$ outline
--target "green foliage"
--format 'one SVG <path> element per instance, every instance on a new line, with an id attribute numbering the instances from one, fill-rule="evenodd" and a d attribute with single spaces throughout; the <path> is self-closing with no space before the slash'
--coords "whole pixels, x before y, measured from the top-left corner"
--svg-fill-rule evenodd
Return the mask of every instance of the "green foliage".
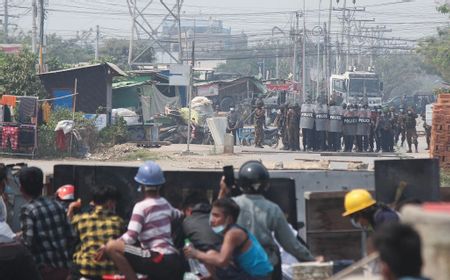
<path id="1" fill-rule="evenodd" d="M 36 68 L 37 59 L 35 55 L 31 53 L 28 49 L 25 49 L 17 55 L 7 54 L 0 53 L 0 92 L 20 96 L 45 96 L 45 91 L 39 79 L 36 75 Z"/>
<path id="2" fill-rule="evenodd" d="M 125 143 L 127 139 L 128 130 L 127 129 L 127 124 L 123 117 L 118 117 L 115 124 L 109 126 L 102 129 L 99 134 L 99 141 L 104 144 L 112 146 L 118 144 Z"/>
<path id="3" fill-rule="evenodd" d="M 53 111 L 47 124 L 44 124 L 39 127 L 38 140 L 38 157 L 59 157 L 63 158 L 64 157 L 69 156 L 69 152 L 62 152 L 56 149 L 56 133 L 54 130 L 59 121 L 64 120 L 72 120 L 72 111 L 65 108 L 61 108 Z M 95 131 L 95 127 L 94 120 L 89 120 L 84 117 L 82 112 L 75 112 L 74 119 L 75 125 L 75 129 L 78 129 L 82 127 Z M 75 141 L 73 141 L 73 148 L 75 148 Z"/>
<path id="4" fill-rule="evenodd" d="M 224 72 L 237 73 L 246 76 L 257 76 L 260 71 L 260 67 L 264 67 L 264 71 L 271 71 L 271 76 L 275 76 L 276 70 L 276 55 L 277 49 L 283 50 L 284 49 L 288 49 L 288 45 L 281 44 L 277 47 L 275 43 L 263 43 L 247 50 L 254 53 L 247 59 L 227 60 L 227 62 L 219 65 L 216 69 L 219 72 Z M 281 79 L 287 79 L 291 71 L 292 62 L 290 57 L 279 57 L 279 75 Z M 258 54 L 266 58 L 258 58 L 256 54 Z M 282 52 L 279 56 L 285 56 Z"/>
<path id="5" fill-rule="evenodd" d="M 120 39 L 112 38 L 103 40 L 103 43 L 99 51 L 99 60 L 102 62 L 111 62 L 116 64 L 120 67 L 124 69 L 128 69 L 129 40 L 125 39 Z M 140 53 L 148 46 L 148 42 L 142 40 L 135 42 L 135 46 L 134 51 L 136 55 Z M 137 62 L 143 61 L 150 62 L 154 59 L 153 54 L 153 49 L 148 49 L 140 58 Z"/>
<path id="6" fill-rule="evenodd" d="M 405 55 L 399 54 L 400 55 L 381 56 L 376 59 L 375 64 L 375 69 L 381 76 L 383 83 L 385 100 L 396 96 L 407 95 L 422 91 L 426 92 L 430 92 L 434 86 L 433 82 L 437 79 L 432 68 L 423 63 L 422 59 L 423 58 L 416 54 Z"/>
<path id="7" fill-rule="evenodd" d="M 445 29 L 439 30 L 437 37 L 432 37 L 427 39 L 419 44 L 418 51 L 420 53 L 424 56 L 426 63 L 434 67 L 444 80 L 450 81 L 450 27 Z"/>
<path id="8" fill-rule="evenodd" d="M 437 8 L 438 11 L 443 14 L 450 14 L 450 5 L 448 4 L 444 4 L 438 7 Z"/>
<path id="9" fill-rule="evenodd" d="M 91 43 L 86 41 L 79 37 L 74 38 L 70 39 L 65 39 L 55 34 L 48 34 L 47 37 L 47 54 L 46 61 L 58 61 L 62 67 L 67 68 L 74 64 L 78 64 L 82 62 L 87 62 L 94 58 L 94 49 Z"/>

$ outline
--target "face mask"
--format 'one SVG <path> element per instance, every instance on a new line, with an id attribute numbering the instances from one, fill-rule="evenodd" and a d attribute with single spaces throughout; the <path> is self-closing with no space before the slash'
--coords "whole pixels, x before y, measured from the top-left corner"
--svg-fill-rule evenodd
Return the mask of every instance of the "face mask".
<path id="1" fill-rule="evenodd" d="M 410 111 L 408 111 L 408 114 L 412 114 L 412 112 Z"/>
<path id="2" fill-rule="evenodd" d="M 211 227 L 213 231 L 217 234 L 221 234 L 225 229 L 225 226 L 224 225 L 220 225 L 218 226 L 213 227 L 215 226 L 213 226 Z"/>
<path id="3" fill-rule="evenodd" d="M 353 218 L 350 219 L 350 220 L 353 227 L 359 229 L 363 229 L 363 226 Z"/>

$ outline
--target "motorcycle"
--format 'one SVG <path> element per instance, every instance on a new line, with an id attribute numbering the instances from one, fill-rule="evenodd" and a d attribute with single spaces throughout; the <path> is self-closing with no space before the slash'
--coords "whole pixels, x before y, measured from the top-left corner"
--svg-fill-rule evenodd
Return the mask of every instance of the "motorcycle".
<path id="1" fill-rule="evenodd" d="M 213 145 L 214 143 L 210 130 L 207 126 L 203 127 L 193 125 L 192 127 L 191 140 L 191 144 Z"/>
<path id="2" fill-rule="evenodd" d="M 277 148 L 280 137 L 280 132 L 279 134 L 278 128 L 264 128 L 264 132 L 263 145 L 269 146 L 273 148 Z M 254 129 L 250 128 L 245 128 L 241 130 L 240 140 L 242 145 L 246 146 L 250 146 L 254 145 Z"/>

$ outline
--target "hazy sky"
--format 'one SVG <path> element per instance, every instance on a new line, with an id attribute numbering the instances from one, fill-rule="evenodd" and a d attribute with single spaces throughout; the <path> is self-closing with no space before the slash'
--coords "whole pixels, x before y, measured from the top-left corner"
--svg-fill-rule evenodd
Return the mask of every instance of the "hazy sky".
<path id="1" fill-rule="evenodd" d="M 272 28 L 276 25 L 287 32 L 295 19 L 291 11 L 302 10 L 303 4 L 301 0 L 294 1 L 278 0 L 228 0 L 224 1 L 212 0 L 185 0 L 183 8 L 183 19 L 191 18 L 202 19 L 212 18 L 222 20 L 225 27 L 230 27 L 233 33 L 246 32 L 257 40 L 270 37 Z M 75 36 L 77 30 L 89 30 L 99 24 L 103 38 L 120 37 L 126 38 L 130 33 L 130 20 L 126 0 L 49 0 L 48 7 L 49 11 L 46 23 L 46 33 L 56 33 L 66 38 Z M 408 39 L 415 39 L 435 33 L 436 27 L 449 24 L 449 18 L 436 13 L 436 4 L 434 0 L 415 0 L 404 3 L 398 0 L 356 0 L 356 6 L 366 6 L 366 12 L 355 12 L 355 19 L 370 19 L 375 18 L 375 22 L 368 22 L 364 26 L 386 25 L 387 29 L 392 29 L 392 33 L 386 34 L 387 37 L 400 37 Z M 31 16 L 29 0 L 10 0 L 10 13 L 20 17 L 9 20 L 23 30 L 31 30 Z M 306 21 L 309 29 L 318 23 L 319 0 L 306 0 Z M 145 11 L 153 16 L 148 16 L 149 21 L 156 23 L 160 21 L 165 12 L 158 0 Z M 322 0 L 321 5 L 321 22 L 328 21 L 328 14 L 329 0 Z M 333 11 L 332 32 L 340 32 L 337 16 L 342 14 L 342 12 Z M 136 0 L 140 6 L 145 5 L 149 0 Z M 333 0 L 333 7 L 342 7 L 344 0 L 338 4 Z M 176 0 L 166 0 L 170 7 L 174 4 Z M 347 6 L 353 7 L 352 0 L 347 0 Z"/>

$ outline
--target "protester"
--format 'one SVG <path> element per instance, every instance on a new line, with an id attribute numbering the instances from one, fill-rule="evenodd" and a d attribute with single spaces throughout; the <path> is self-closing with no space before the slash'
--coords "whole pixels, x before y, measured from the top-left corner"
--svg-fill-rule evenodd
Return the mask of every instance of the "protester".
<path id="1" fill-rule="evenodd" d="M 244 194 L 233 198 L 239 206 L 241 210 L 237 222 L 241 226 L 247 229 L 254 234 L 266 252 L 274 268 L 272 279 L 278 280 L 282 278 L 280 255 L 279 249 L 273 237 L 274 236 L 277 241 L 287 252 L 296 257 L 298 261 L 313 261 L 315 260 L 307 248 L 304 247 L 296 238 L 291 230 L 283 212 L 278 205 L 264 198 L 263 193 L 269 188 L 269 173 L 263 164 L 258 161 L 248 161 L 242 165 L 239 171 L 239 187 L 243 190 Z M 220 185 L 219 199 L 227 196 L 230 191 L 222 178 Z"/>
<path id="2" fill-rule="evenodd" d="M 75 188 L 73 185 L 67 184 L 68 185 L 64 185 L 57 189 L 55 193 L 56 200 L 63 206 L 66 212 L 68 212 L 70 204 L 75 201 Z"/>
<path id="3" fill-rule="evenodd" d="M 4 164 L 0 164 L 0 278 L 3 280 L 26 279 L 38 280 L 42 279 L 38 271 L 32 256 L 26 247 L 25 247 L 17 240 L 18 238 L 14 232 L 11 229 L 7 223 L 7 212 L 5 204 L 2 197 L 4 195 L 7 179 L 7 169 Z"/>
<path id="4" fill-rule="evenodd" d="M 210 226 L 210 218 L 211 206 L 205 196 L 198 192 L 191 192 L 185 199 L 183 203 L 183 211 L 185 216 L 182 225 L 184 237 L 189 239 L 195 247 L 201 251 L 205 252 L 209 250 L 219 250 L 222 243 L 222 238 L 213 231 Z"/>
<path id="5" fill-rule="evenodd" d="M 136 273 L 150 275 L 152 280 L 161 280 L 170 279 L 177 280 L 183 278 L 182 260 L 177 251 L 173 246 L 173 242 L 171 236 L 171 221 L 181 216 L 181 212 L 173 208 L 168 201 L 160 196 L 160 190 L 165 181 L 163 173 L 159 165 L 152 161 L 146 161 L 139 169 L 137 174 L 134 179 L 139 184 L 141 189 L 144 194 L 144 199 L 135 205 L 133 211 L 128 227 L 128 231 L 118 239 L 109 241 L 106 246 L 105 251 L 127 280 L 137 280 Z M 134 245 L 138 241 L 140 242 L 140 246 Z M 102 250 L 98 253 L 101 255 Z"/>
<path id="6" fill-rule="evenodd" d="M 92 187 L 92 196 L 94 207 L 92 212 L 75 215 L 72 221 L 73 226 L 77 235 L 78 240 L 75 252 L 73 256 L 73 261 L 78 272 L 81 277 L 85 277 L 91 280 L 102 279 L 102 275 L 113 274 L 117 272 L 113 262 L 107 259 L 97 259 L 97 251 L 112 238 L 117 238 L 123 233 L 124 227 L 124 223 L 122 219 L 115 214 L 115 208 L 118 197 L 118 192 L 116 187 L 101 185 Z"/>
<path id="7" fill-rule="evenodd" d="M 51 198 L 41 196 L 43 185 L 43 174 L 42 170 L 36 167 L 24 167 L 19 174 L 20 189 L 24 197 L 28 202 L 22 209 L 20 217 L 23 241 L 25 245 L 31 252 L 44 280 L 49 279 L 65 279 L 69 273 L 68 269 L 71 257 L 69 250 L 75 236 L 62 205 Z"/>
<path id="8" fill-rule="evenodd" d="M 214 201 L 211 213 L 211 226 L 215 233 L 223 235 L 224 240 L 220 252 L 215 251 L 203 252 L 187 246 L 184 250 L 186 257 L 197 259 L 205 263 L 219 267 L 226 267 L 232 262 L 244 270 L 248 275 L 247 279 L 262 279 L 269 279 L 273 268 L 265 252 L 253 234 L 246 229 L 236 224 L 237 219 L 241 208 L 232 200 L 227 198 Z"/>
<path id="9" fill-rule="evenodd" d="M 421 275 L 421 271 L 423 263 L 421 252 L 421 240 L 419 234 L 410 226 L 398 223 L 396 224 L 389 224 L 383 225 L 379 231 L 374 236 L 374 245 L 379 254 L 381 262 L 381 273 L 384 280 L 426 280 Z"/>
<path id="10" fill-rule="evenodd" d="M 342 215 L 345 217 L 350 217 L 352 223 L 355 227 L 362 228 L 371 232 L 376 231 L 383 223 L 397 222 L 399 221 L 399 217 L 397 213 L 384 204 L 376 202 L 368 191 L 364 189 L 354 189 L 346 194 L 344 203 L 345 211 Z"/>

